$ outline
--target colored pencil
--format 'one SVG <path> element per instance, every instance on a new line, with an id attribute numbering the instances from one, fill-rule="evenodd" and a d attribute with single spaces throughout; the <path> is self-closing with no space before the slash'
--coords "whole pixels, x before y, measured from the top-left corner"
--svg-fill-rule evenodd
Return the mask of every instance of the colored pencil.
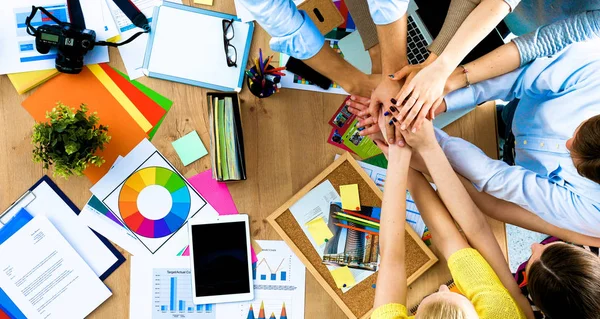
<path id="1" fill-rule="evenodd" d="M 354 220 L 360 221 L 376 227 L 380 227 L 380 224 L 375 222 L 353 216 L 343 213 L 336 213 L 340 216 Z"/>
<path id="2" fill-rule="evenodd" d="M 285 74 L 280 72 L 266 72 L 266 74 L 269 74 L 281 76 L 285 76 Z"/>
<path id="3" fill-rule="evenodd" d="M 262 51 L 263 50 L 259 48 L 259 54 L 260 72 L 262 73 L 264 69 L 263 66 Z"/>
<path id="4" fill-rule="evenodd" d="M 259 64 L 260 65 L 258 61 L 258 58 L 255 58 L 254 60 L 256 72 L 258 76 L 261 76 L 261 72 L 259 68 Z"/>
<path id="5" fill-rule="evenodd" d="M 286 69 L 285 65 L 284 67 L 279 67 L 271 69 L 265 71 L 265 73 L 270 73 L 284 70 Z"/>
<path id="6" fill-rule="evenodd" d="M 272 56 L 269 56 L 264 64 L 264 68 L 263 70 L 266 74 L 266 71 L 272 58 Z"/>
<path id="7" fill-rule="evenodd" d="M 346 210 L 343 210 L 344 213 L 350 215 L 358 217 L 369 220 L 375 222 L 380 223 L 380 220 L 378 219 L 367 216 L 354 212 Z"/>
<path id="8" fill-rule="evenodd" d="M 336 226 L 344 228 L 350 229 L 361 232 L 377 236 L 379 235 L 379 233 L 371 231 L 364 229 L 359 228 L 351 226 L 338 223 L 335 223 Z"/>
<path id="9" fill-rule="evenodd" d="M 378 227 L 364 223 L 359 221 L 353 220 L 340 216 L 332 216 L 336 219 L 345 221 L 353 223 L 359 225 L 372 228 L 379 229 L 379 227 Z"/>

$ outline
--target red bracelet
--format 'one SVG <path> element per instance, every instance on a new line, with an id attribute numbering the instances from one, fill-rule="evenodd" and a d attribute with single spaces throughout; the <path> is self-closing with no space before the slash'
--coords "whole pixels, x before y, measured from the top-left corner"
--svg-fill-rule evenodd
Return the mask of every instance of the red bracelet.
<path id="1" fill-rule="evenodd" d="M 468 72 L 469 72 L 464 65 L 460 65 L 460 66 L 463 70 L 464 75 L 465 74 L 467 86 L 465 87 L 470 87 L 471 85 L 470 81 L 469 80 Z"/>

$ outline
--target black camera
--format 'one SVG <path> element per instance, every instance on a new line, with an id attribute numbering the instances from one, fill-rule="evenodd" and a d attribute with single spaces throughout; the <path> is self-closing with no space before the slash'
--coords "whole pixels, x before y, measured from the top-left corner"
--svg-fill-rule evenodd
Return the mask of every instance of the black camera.
<path id="1" fill-rule="evenodd" d="M 96 33 L 92 30 L 86 29 L 83 14 L 77 0 L 66 0 L 69 4 L 69 14 L 79 23 L 68 23 L 59 20 L 43 7 L 32 6 L 32 12 L 25 20 L 28 35 L 35 36 L 35 45 L 38 52 L 42 54 L 47 54 L 53 48 L 57 49 L 55 64 L 57 70 L 64 73 L 75 74 L 80 73 L 83 67 L 84 56 L 96 46 L 106 46 L 117 47 L 131 42 L 141 35 L 150 32 L 150 26 L 148 21 L 144 14 L 129 0 L 113 0 L 114 2 L 135 25 L 144 30 L 133 35 L 128 39 L 120 43 L 114 43 L 103 41 L 96 41 Z M 39 9 L 43 15 L 41 19 L 45 21 L 51 20 L 54 24 L 44 24 L 36 28 L 30 24 Z M 71 15 L 71 8 L 75 8 L 76 14 Z"/>
<path id="2" fill-rule="evenodd" d="M 56 69 L 62 73 L 76 74 L 80 73 L 83 67 L 83 63 L 84 55 L 89 51 L 93 49 L 96 39 L 96 35 L 95 31 L 87 29 L 83 29 L 71 24 L 65 23 L 62 25 L 43 25 L 37 28 L 35 43 L 37 51 L 42 54 L 47 54 L 51 48 L 57 47 L 57 53 L 55 61 Z"/>

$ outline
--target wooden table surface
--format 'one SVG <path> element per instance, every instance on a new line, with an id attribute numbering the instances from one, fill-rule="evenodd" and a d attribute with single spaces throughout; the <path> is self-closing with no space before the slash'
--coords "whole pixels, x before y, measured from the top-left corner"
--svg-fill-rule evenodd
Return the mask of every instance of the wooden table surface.
<path id="1" fill-rule="evenodd" d="M 278 236 L 264 219 L 286 201 L 332 162 L 335 154 L 342 151 L 326 143 L 331 128 L 327 122 L 342 102 L 345 96 L 286 89 L 265 100 L 256 99 L 245 87 L 241 94 L 243 124 L 248 180 L 228 185 L 239 212 L 251 215 L 251 231 L 253 238 L 279 240 Z M 52 175 L 32 160 L 31 136 L 34 120 L 21 106 L 21 102 L 30 94 L 18 95 L 5 75 L 0 77 L 0 135 L 3 140 L 0 144 L 0 211 L 5 209 L 44 174 Z M 174 101 L 174 105 L 152 142 L 176 167 L 183 175 L 193 170 L 200 172 L 210 168 L 210 160 L 207 156 L 186 167 L 182 165 L 170 143 L 193 130 L 197 131 L 205 145 L 209 145 L 207 110 L 205 98 L 206 89 L 143 77 L 140 81 Z M 486 103 L 445 129 L 449 134 L 461 137 L 475 144 L 491 157 L 497 158 L 497 147 L 494 103 Z M 128 318 L 129 314 L 129 254 L 120 249 L 128 259 L 122 266 L 105 281 L 114 295 L 88 318 Z M 306 282 L 306 318 L 343 318 L 346 317 L 309 273 Z M 408 303 L 410 307 L 449 279 L 450 275 L 444 260 L 440 257 L 441 261 L 410 287 Z M 68 179 L 52 178 L 79 208 L 83 207 L 91 195 L 89 189 L 92 185 L 86 177 Z M 256 57 L 259 47 L 271 52 L 268 48 L 269 36 L 258 25 L 255 31 L 250 57 Z M 504 224 L 491 220 L 492 227 L 506 257 L 506 240 Z M 230 13 L 236 13 L 232 0 L 216 0 L 214 6 L 204 8 Z M 117 50 L 110 48 L 110 66 L 126 71 Z M 185 4 L 191 4 L 190 0 L 185 0 Z"/>

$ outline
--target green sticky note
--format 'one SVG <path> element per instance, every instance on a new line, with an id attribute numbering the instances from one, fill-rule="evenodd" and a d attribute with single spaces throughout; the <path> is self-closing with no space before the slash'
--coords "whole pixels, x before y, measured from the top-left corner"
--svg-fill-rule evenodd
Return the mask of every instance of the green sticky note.
<path id="1" fill-rule="evenodd" d="M 176 152 L 180 158 L 183 164 L 186 166 L 208 154 L 208 153 L 199 136 L 196 131 L 193 131 L 175 141 L 172 144 Z"/>
<path id="2" fill-rule="evenodd" d="M 125 74 L 116 69 L 113 68 L 116 72 L 129 81 L 137 88 L 141 91 L 167 112 L 165 114 L 148 134 L 150 140 L 152 140 L 158 129 L 162 124 L 168 112 L 173 104 L 173 102 L 167 98 L 146 86 L 135 80 L 130 80 L 130 78 Z"/>

